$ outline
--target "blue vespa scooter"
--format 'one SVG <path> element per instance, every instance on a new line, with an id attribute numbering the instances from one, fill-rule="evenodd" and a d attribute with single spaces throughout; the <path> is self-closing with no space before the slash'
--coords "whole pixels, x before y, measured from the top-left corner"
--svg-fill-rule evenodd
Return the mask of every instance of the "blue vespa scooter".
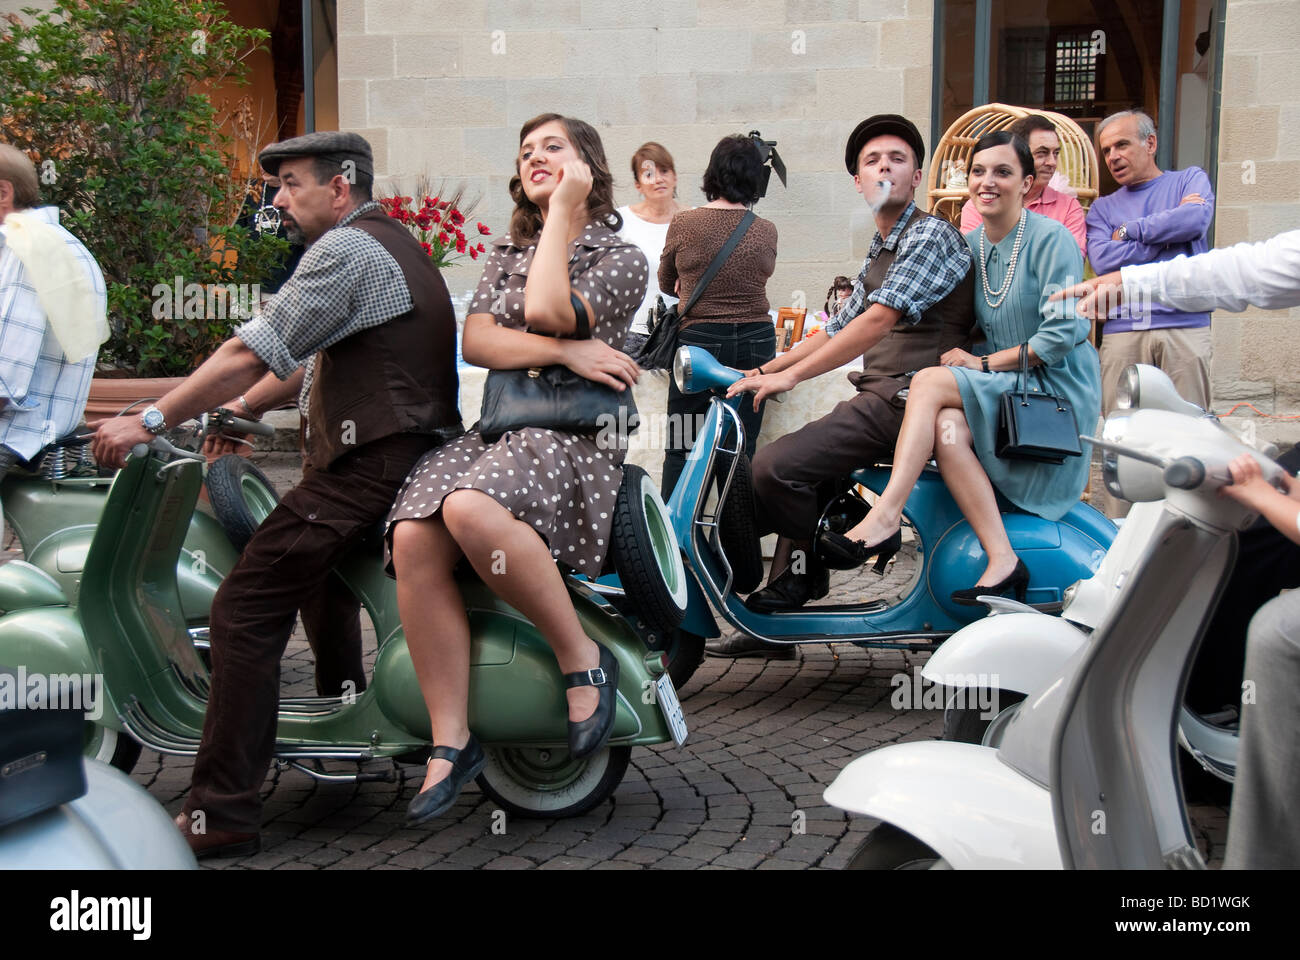
<path id="1" fill-rule="evenodd" d="M 665 644 L 675 685 L 680 687 L 699 664 L 705 639 L 721 635 L 714 610 L 733 628 L 759 640 L 784 644 L 848 642 L 867 647 L 929 651 L 985 610 L 953 604 L 949 594 L 976 581 L 987 563 L 977 537 L 951 497 L 936 467 L 924 470 L 904 509 L 903 525 L 910 530 L 918 563 L 910 583 L 897 597 L 852 604 L 807 606 L 798 610 L 758 613 L 745 606 L 738 595 L 758 585 L 737 582 L 734 528 L 729 530 L 729 515 L 753 497 L 742 456 L 744 431 L 737 409 L 746 396 L 725 399 L 726 389 L 744 374 L 721 364 L 701 347 L 682 346 L 677 353 L 672 374 L 681 393 L 713 392 L 710 408 L 667 507 L 666 523 L 682 552 L 686 579 L 671 605 L 661 595 L 658 607 L 678 620 Z M 1008 506 L 1002 517 L 1013 547 L 1031 572 L 1027 604 L 1044 612 L 1059 612 L 1066 588 L 1095 572 L 1117 532 L 1113 523 L 1082 501 L 1055 523 Z M 851 480 L 876 493 L 883 490 L 889 478 L 889 464 L 878 464 L 854 473 Z M 643 599 L 628 597 L 631 609 L 646 609 Z M 659 617 L 658 626 L 667 633 L 672 617 Z M 755 578 L 752 563 L 743 579 Z"/>

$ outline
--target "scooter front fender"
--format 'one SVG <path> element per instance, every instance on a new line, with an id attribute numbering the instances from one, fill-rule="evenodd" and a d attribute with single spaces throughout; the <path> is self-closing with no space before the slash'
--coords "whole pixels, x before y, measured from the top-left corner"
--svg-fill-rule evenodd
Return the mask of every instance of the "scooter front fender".
<path id="1" fill-rule="evenodd" d="M 991 615 L 967 625 L 947 639 L 931 657 L 922 670 L 923 679 L 951 687 L 985 687 L 1026 694 L 1035 691 L 1056 677 L 1062 665 L 1088 638 L 1082 630 L 1059 617 L 1026 612 Z"/>
<path id="2" fill-rule="evenodd" d="M 42 674 L 48 677 L 66 675 L 103 677 L 103 668 L 97 666 L 87 645 L 82 627 L 75 611 L 67 607 L 46 606 L 15 611 L 0 617 L 0 664 L 25 668 L 28 675 Z M 106 702 L 99 705 L 98 715 L 91 718 L 98 724 L 122 732 L 122 728 L 110 693 L 105 686 L 104 693 Z"/>
<path id="3" fill-rule="evenodd" d="M 822 794 L 828 803 L 843 810 L 883 820 L 911 834 L 937 852 L 953 869 L 1062 869 L 1049 793 L 998 760 L 997 750 L 977 745 L 943 741 L 923 741 L 881 747 L 851 762 Z"/>

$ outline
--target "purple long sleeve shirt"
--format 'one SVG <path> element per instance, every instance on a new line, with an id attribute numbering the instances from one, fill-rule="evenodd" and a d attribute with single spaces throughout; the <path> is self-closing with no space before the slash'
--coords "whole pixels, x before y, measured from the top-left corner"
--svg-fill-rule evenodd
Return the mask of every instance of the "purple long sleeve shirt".
<path id="1" fill-rule="evenodd" d="M 1210 180 L 1201 168 L 1192 166 L 1184 170 L 1172 170 L 1134 187 L 1125 187 L 1094 201 L 1087 215 L 1087 254 L 1096 273 L 1100 275 L 1130 265 L 1171 260 L 1178 256 L 1202 254 L 1209 248 L 1206 233 L 1214 214 L 1214 196 Z M 1210 325 L 1209 313 L 1185 313 L 1160 304 L 1126 304 L 1118 308 L 1104 326 L 1103 334 L 1149 329 L 1202 327 Z M 1184 196 L 1198 193 L 1206 203 L 1179 204 Z M 1112 240 L 1113 232 L 1125 223 L 1128 240 Z"/>

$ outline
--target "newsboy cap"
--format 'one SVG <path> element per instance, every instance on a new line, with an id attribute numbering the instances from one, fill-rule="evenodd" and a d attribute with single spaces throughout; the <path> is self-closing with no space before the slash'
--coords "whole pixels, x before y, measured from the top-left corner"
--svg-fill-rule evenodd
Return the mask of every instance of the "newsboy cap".
<path id="1" fill-rule="evenodd" d="M 282 161 L 288 158 L 305 156 L 320 157 L 342 164 L 351 160 L 355 165 L 355 170 L 372 178 L 374 174 L 372 149 L 367 140 L 356 133 L 335 131 L 317 131 L 269 145 L 259 153 L 259 164 L 272 176 L 277 175 Z"/>
<path id="2" fill-rule="evenodd" d="M 882 114 L 873 116 L 861 122 L 853 131 L 846 146 L 845 161 L 849 173 L 854 175 L 858 174 L 858 159 L 864 145 L 872 138 L 883 135 L 895 135 L 907 143 L 914 149 L 918 169 L 923 164 L 925 155 L 925 146 L 919 131 L 913 123 L 900 115 L 892 114 Z"/>

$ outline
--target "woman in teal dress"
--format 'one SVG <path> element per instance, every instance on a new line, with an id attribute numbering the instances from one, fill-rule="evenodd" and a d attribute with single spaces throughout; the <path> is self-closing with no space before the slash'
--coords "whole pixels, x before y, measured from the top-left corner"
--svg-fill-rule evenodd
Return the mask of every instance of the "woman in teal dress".
<path id="1" fill-rule="evenodd" d="M 1012 549 L 1002 522 L 994 488 L 1016 506 L 1051 520 L 1060 519 L 1078 500 L 1087 483 L 1091 448 L 1084 442 L 1082 457 L 1069 457 L 1060 465 L 999 458 L 994 452 L 1001 394 L 1017 386 L 1020 346 L 1028 343 L 1031 387 L 1037 390 L 1039 373 L 1050 392 L 1067 397 L 1081 432 L 1091 431 L 1100 413 L 1100 375 L 1098 355 L 1088 339 L 1088 322 L 1077 314 L 1074 300 L 1047 303 L 1050 294 L 1074 283 L 1084 272 L 1078 245 L 1063 224 L 1023 209 L 1023 199 L 1032 184 L 1034 165 L 1027 146 L 1022 139 L 1002 131 L 984 136 L 975 146 L 968 174 L 970 195 L 985 224 L 966 238 L 977 266 L 976 317 L 987 339 L 987 354 L 980 357 L 956 348 L 941 356 L 941 366 L 921 370 L 912 380 L 889 483 L 865 519 L 836 542 L 843 552 L 863 562 L 873 554 L 891 554 L 899 548 L 902 509 L 928 459 L 934 458 L 956 502 L 979 538 L 987 557 L 987 567 L 973 588 L 954 592 L 954 601 L 975 603 L 975 596 L 1013 590 L 1023 599 L 1030 575 Z"/>

